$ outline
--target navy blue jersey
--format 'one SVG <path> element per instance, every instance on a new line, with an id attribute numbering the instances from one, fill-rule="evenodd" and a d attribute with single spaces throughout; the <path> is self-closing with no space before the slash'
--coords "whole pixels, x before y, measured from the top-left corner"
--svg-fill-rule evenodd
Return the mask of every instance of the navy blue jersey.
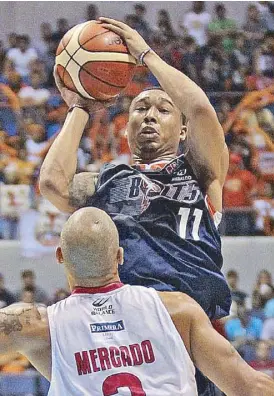
<path id="1" fill-rule="evenodd" d="M 195 299 L 212 318 L 227 315 L 230 307 L 230 291 L 221 272 L 222 263 L 221 242 L 219 234 L 212 215 L 208 207 L 207 200 L 200 188 L 196 178 L 185 156 L 182 155 L 167 163 L 162 169 L 142 171 L 136 166 L 106 164 L 100 172 L 95 194 L 87 199 L 87 205 L 99 208 L 107 212 L 111 217 L 118 228 L 120 239 L 120 244 L 124 249 L 125 257 L 124 264 L 119 271 L 122 282 L 134 285 L 142 285 L 155 288 L 160 291 L 179 291 L 184 292 Z"/>

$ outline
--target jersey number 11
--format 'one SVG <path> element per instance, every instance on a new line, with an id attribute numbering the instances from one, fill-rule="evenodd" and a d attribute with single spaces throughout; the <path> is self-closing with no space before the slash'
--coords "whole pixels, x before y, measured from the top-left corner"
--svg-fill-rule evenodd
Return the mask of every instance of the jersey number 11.
<path id="1" fill-rule="evenodd" d="M 197 241 L 200 240 L 199 235 L 199 228 L 202 217 L 203 211 L 199 209 L 195 209 L 193 213 L 193 215 L 190 215 L 190 208 L 180 208 L 179 213 L 180 219 L 179 234 L 182 239 L 186 238 L 187 227 L 189 223 L 191 217 L 193 216 L 194 218 L 192 228 L 192 230 L 190 230 L 190 234 L 192 235 L 193 239 Z"/>

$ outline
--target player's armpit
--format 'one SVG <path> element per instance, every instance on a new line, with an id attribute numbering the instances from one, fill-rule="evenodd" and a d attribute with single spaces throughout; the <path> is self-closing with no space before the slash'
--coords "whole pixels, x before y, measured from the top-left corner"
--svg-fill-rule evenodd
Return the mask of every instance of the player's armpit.
<path id="1" fill-rule="evenodd" d="M 32 348 L 35 341 L 33 337 L 37 334 L 46 339 L 48 336 L 47 330 L 48 328 L 46 311 L 46 307 L 38 306 L 33 304 L 19 303 L 15 303 L 6 308 L 0 310 L 0 353 L 3 353 L 16 351 L 23 352 L 29 348 Z"/>
<path id="2" fill-rule="evenodd" d="M 189 314 L 191 316 L 190 335 L 190 342 L 191 352 L 196 366 L 228 396 L 256 396 L 260 395 L 269 396 L 274 395 L 274 381 L 269 377 L 252 369 L 240 356 L 231 344 L 227 340 L 214 330 L 207 316 L 201 308 L 197 304 L 194 309 L 193 305 Z"/>
<path id="3" fill-rule="evenodd" d="M 95 189 L 98 178 L 98 173 L 86 172 L 81 172 L 83 173 L 76 174 L 73 179 L 69 186 L 69 204 L 76 209 L 83 207 L 86 205 L 87 198 L 91 196 L 95 193 Z"/>

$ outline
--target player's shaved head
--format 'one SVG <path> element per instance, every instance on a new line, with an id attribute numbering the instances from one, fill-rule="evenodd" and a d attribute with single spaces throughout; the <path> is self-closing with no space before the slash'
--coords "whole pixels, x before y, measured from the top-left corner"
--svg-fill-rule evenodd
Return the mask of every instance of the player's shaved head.
<path id="1" fill-rule="evenodd" d="M 86 278 L 93 278 L 103 277 L 114 273 L 117 269 L 117 257 L 119 249 L 119 238 L 117 229 L 114 223 L 108 215 L 102 210 L 95 208 L 82 208 L 72 214 L 65 224 L 61 234 L 61 249 L 64 263 L 69 273 L 75 278 L 81 279 Z"/>

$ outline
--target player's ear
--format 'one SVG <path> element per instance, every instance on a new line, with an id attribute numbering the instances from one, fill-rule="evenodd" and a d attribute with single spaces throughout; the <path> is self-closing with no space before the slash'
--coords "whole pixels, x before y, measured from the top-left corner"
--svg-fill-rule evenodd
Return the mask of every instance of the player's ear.
<path id="1" fill-rule="evenodd" d="M 180 137 L 180 141 L 184 141 L 185 140 L 187 136 L 187 132 L 188 128 L 187 125 L 181 125 Z"/>
<path id="2" fill-rule="evenodd" d="M 124 249 L 121 247 L 119 247 L 117 254 L 117 259 L 118 265 L 123 265 L 124 261 Z"/>
<path id="3" fill-rule="evenodd" d="M 60 245 L 58 248 L 57 246 L 56 253 L 56 257 L 57 261 L 59 264 L 63 264 L 64 260 L 62 252 Z"/>

